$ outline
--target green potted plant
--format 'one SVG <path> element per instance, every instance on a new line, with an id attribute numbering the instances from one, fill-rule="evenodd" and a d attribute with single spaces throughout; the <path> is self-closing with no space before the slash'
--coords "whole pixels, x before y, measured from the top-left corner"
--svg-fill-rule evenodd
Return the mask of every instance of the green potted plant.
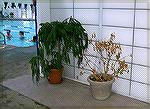
<path id="1" fill-rule="evenodd" d="M 116 37 L 114 33 L 112 33 L 110 38 L 107 40 L 102 41 L 98 41 L 95 39 L 96 35 L 92 35 L 92 37 L 89 41 L 90 45 L 92 45 L 98 57 L 97 57 L 99 62 L 98 63 L 100 64 L 93 66 L 95 67 L 94 69 L 91 65 L 92 60 L 90 60 L 85 54 L 83 58 L 84 58 L 85 62 L 81 64 L 82 66 L 82 71 L 84 70 L 84 67 L 88 65 L 92 72 L 92 74 L 88 76 L 87 80 L 90 84 L 92 94 L 94 98 L 100 100 L 104 100 L 108 98 L 110 96 L 113 82 L 114 82 L 115 78 L 118 78 L 119 76 L 120 75 L 124 73 L 124 72 L 128 72 L 128 65 L 125 60 L 125 57 L 121 57 L 122 52 L 122 48 L 120 44 L 116 43 L 115 42 L 115 37 Z M 80 73 L 82 74 L 82 72 Z"/>
<path id="2" fill-rule="evenodd" d="M 87 34 L 79 21 L 78 21 L 74 18 L 70 17 L 62 21 L 57 21 L 42 23 L 40 24 L 41 26 L 38 33 L 39 51 L 39 55 L 32 57 L 32 59 L 30 61 L 32 72 L 32 77 L 38 82 L 40 78 L 40 73 L 39 66 L 41 66 L 41 72 L 44 76 L 44 77 L 48 79 L 50 83 L 56 84 L 62 82 L 62 75 L 63 67 L 63 63 L 69 64 L 70 62 L 70 57 L 69 53 L 70 51 L 73 55 L 78 61 L 78 64 L 79 66 L 82 60 L 84 51 L 88 46 L 88 38 Z"/>

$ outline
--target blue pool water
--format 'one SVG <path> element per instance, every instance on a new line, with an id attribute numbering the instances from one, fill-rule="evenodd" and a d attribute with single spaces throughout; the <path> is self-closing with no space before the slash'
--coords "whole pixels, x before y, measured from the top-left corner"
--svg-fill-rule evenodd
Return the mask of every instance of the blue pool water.
<path id="1" fill-rule="evenodd" d="M 35 44 L 35 42 L 31 42 L 29 41 L 33 39 L 32 38 L 35 34 L 35 25 L 34 23 L 36 22 L 32 21 L 14 21 L 2 20 L 4 21 L 0 21 L 0 31 L 6 36 L 6 34 L 7 30 L 11 30 L 11 34 L 12 36 L 13 37 L 9 38 L 6 37 L 6 45 L 10 45 L 18 47 L 25 47 L 34 46 Z M 19 31 L 24 31 L 24 39 L 21 39 L 19 35 Z M 0 41 L 1 39 L 1 43 L 3 39 L 1 37 Z"/>

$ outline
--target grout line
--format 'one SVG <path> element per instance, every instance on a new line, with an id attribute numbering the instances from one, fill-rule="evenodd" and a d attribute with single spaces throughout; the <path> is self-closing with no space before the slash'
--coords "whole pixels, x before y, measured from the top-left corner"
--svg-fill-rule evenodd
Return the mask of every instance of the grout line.
<path id="1" fill-rule="evenodd" d="M 111 27 L 122 28 L 126 28 L 133 29 L 133 27 L 126 26 L 122 26 L 112 25 L 103 25 L 101 26 L 107 27 Z M 134 29 L 139 29 L 150 30 L 150 28 L 146 28 L 138 27 L 134 27 Z"/>
<path id="2" fill-rule="evenodd" d="M 150 104 L 150 85 L 147 87 L 147 92 L 148 92 L 147 96 L 147 100 Z M 150 70 L 148 67 L 147 72 L 147 77 L 148 75 L 147 79 L 147 82 L 150 84 Z M 148 23 L 147 28 L 150 28 L 150 19 L 149 21 L 150 16 L 150 12 L 148 12 L 147 18 L 148 20 L 147 21 Z M 150 67 L 150 57 L 149 53 L 150 55 L 150 51 L 149 49 L 147 55 L 148 61 L 147 59 L 147 63 Z M 147 38 L 148 43 L 148 47 L 150 47 L 150 31 L 147 32 L 148 40 Z M 147 3 L 148 8 L 150 8 L 150 2 Z"/>
<path id="3" fill-rule="evenodd" d="M 128 10 L 132 10 L 131 11 L 135 9 L 133 8 L 103 8 L 101 9 L 108 10 L 126 10 L 124 11 Z M 78 9 L 81 10 L 79 9 L 86 10 L 90 10 L 95 9 L 99 10 L 99 8 L 77 8 L 73 7 L 73 8 L 50 8 L 53 9 L 72 9 L 75 8 L 73 9 Z M 144 8 L 137 8 L 134 10 L 141 10 L 139 11 L 144 10 L 145 10 L 149 11 L 150 9 Z"/>
<path id="4" fill-rule="evenodd" d="M 135 24 L 136 14 L 135 16 L 136 12 L 136 9 L 135 11 L 136 5 L 136 0 L 134 0 L 134 11 L 133 24 L 133 30 L 132 43 L 132 50 L 131 55 L 132 53 L 131 62 L 131 67 L 130 71 L 130 75 L 129 79 L 130 77 L 129 90 L 129 96 L 131 96 L 132 80 L 131 82 L 132 78 L 133 66 L 133 59 L 134 49 L 133 45 L 134 46 L 135 32 Z"/>
<path id="5" fill-rule="evenodd" d="M 51 21 L 52 17 L 52 15 L 51 17 L 52 13 L 51 8 L 52 10 L 51 5 L 51 0 L 50 1 L 50 23 L 52 20 Z"/>
<path id="6" fill-rule="evenodd" d="M 71 7 L 73 8 L 50 8 L 55 10 L 56 9 L 79 9 L 80 11 L 80 9 L 84 10 L 88 10 L 97 9 L 98 10 L 100 8 L 75 8 L 75 6 Z M 73 0 L 73 2 L 74 4 L 74 0 Z"/>
<path id="7" fill-rule="evenodd" d="M 150 9 L 148 8 L 136 8 L 132 7 L 134 8 L 104 8 L 102 9 L 111 10 L 134 10 L 132 11 L 137 10 L 148 10 L 149 12 Z"/>
<path id="8" fill-rule="evenodd" d="M 73 65 L 74 63 L 73 67 L 74 65 L 73 71 L 74 69 L 74 76 L 73 74 L 75 80 L 76 78 L 76 74 L 77 76 L 76 72 L 75 61 L 75 57 L 73 57 Z M 73 0 L 73 19 L 75 16 L 75 12 L 74 7 L 75 3 L 74 5 L 75 1 L 76 0 Z"/>

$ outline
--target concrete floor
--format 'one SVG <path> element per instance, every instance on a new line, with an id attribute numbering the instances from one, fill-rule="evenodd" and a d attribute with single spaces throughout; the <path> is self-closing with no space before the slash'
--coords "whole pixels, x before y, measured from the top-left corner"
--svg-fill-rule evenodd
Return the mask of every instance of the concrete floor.
<path id="1" fill-rule="evenodd" d="M 124 106 L 133 107 L 140 107 L 144 108 L 148 106 L 146 103 L 141 102 L 138 100 L 132 99 L 128 97 L 122 96 L 118 94 L 112 93 L 112 95 L 107 99 L 103 101 L 97 100 L 93 98 L 90 91 L 90 87 L 88 85 L 84 85 L 80 83 L 67 79 L 64 78 L 62 83 L 60 84 L 49 84 L 47 80 L 43 79 L 42 78 L 39 85 L 33 83 L 31 77 L 31 75 L 24 75 L 14 79 L 10 79 L 6 81 L 3 82 L 3 85 L 22 94 L 47 106 L 53 108 L 58 108 L 65 107 L 69 108 L 76 107 L 81 107 L 88 108 L 90 107 L 95 108 L 103 106 L 104 107 L 108 106 L 111 107 L 126 107 Z"/>
<path id="2" fill-rule="evenodd" d="M 72 106 L 71 108 L 71 103 L 70 105 L 69 100 L 71 100 L 71 97 L 68 93 L 67 102 L 69 107 L 55 107 L 48 107 L 44 105 L 41 104 L 45 104 L 40 102 L 40 103 L 35 99 L 36 100 L 32 100 L 28 97 L 23 96 L 25 95 L 20 94 L 17 92 L 0 85 L 0 109 L 61 109 L 92 109 L 98 109 L 102 108 L 105 109 L 121 109 L 125 108 L 138 109 L 150 109 L 150 105 L 143 102 L 116 94 L 112 94 L 114 95 L 111 97 L 116 97 L 120 99 L 116 99 L 114 98 L 107 101 L 100 102 L 98 101 L 97 100 L 95 106 L 93 106 L 90 96 L 89 95 L 89 99 L 87 96 L 87 100 L 90 100 L 87 106 L 86 105 L 83 101 L 79 102 L 81 105 L 80 105 L 76 107 Z M 6 81 L 6 80 L 22 76 L 23 75 L 31 74 L 30 66 L 28 62 L 31 56 L 36 54 L 36 50 L 34 47 L 24 48 L 17 48 L 9 47 L 8 45 L 8 47 L 4 49 L 0 49 L 0 82 Z M 57 96 L 53 95 L 53 99 L 58 102 L 56 102 L 52 104 L 58 103 L 63 104 L 60 102 L 62 101 L 57 99 Z M 80 84 L 81 86 L 86 87 L 88 87 L 87 86 Z M 61 85 L 60 85 L 60 87 L 65 87 Z M 83 98 L 86 99 L 86 96 Z M 83 104 L 84 107 L 82 107 L 82 104 Z M 64 99 L 66 98 L 62 98 L 62 100 Z M 73 89 L 72 87 L 71 91 Z M 68 91 L 70 91 L 69 88 Z M 88 93 L 88 91 L 85 92 Z M 53 86 L 56 87 L 58 86 Z M 91 102 L 91 107 L 90 105 Z M 101 103 L 101 107 L 100 105 Z"/>
<path id="3" fill-rule="evenodd" d="M 14 78 L 22 75 L 29 74 L 31 73 L 30 66 L 28 62 L 31 56 L 35 55 L 36 51 L 35 47 L 20 48 L 16 48 L 11 46 L 8 46 L 4 49 L 0 49 L 0 82 L 2 82 L 6 80 Z M 0 109 L 51 109 L 41 104 L 26 97 L 16 92 L 1 85 L 0 86 Z"/>

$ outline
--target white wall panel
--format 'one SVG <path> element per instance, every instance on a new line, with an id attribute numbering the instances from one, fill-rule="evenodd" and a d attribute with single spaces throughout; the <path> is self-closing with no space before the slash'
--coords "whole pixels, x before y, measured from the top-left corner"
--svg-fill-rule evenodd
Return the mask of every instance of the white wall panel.
<path id="1" fill-rule="evenodd" d="M 148 34 L 148 30 L 139 29 L 135 29 L 135 34 L 134 45 L 139 46 L 146 47 L 150 46 L 148 45 L 149 41 L 148 43 L 148 36 L 149 38 Z"/>
<path id="2" fill-rule="evenodd" d="M 133 11 L 131 10 L 108 10 L 104 9 L 103 12 L 103 23 L 102 21 L 103 25 L 108 25 L 121 26 L 125 26 L 132 27 L 133 25 Z"/>
<path id="3" fill-rule="evenodd" d="M 124 95 L 128 95 L 129 93 L 129 88 L 130 82 L 127 80 L 122 79 L 118 78 L 120 79 L 116 79 L 112 87 L 112 91 L 116 93 Z"/>
<path id="4" fill-rule="evenodd" d="M 94 46 L 90 44 L 89 46 L 88 44 L 88 47 L 86 51 L 85 50 L 85 54 L 97 56 L 95 55 L 97 54 L 93 47 Z M 94 41 L 93 44 L 95 44 Z"/>
<path id="5" fill-rule="evenodd" d="M 39 22 L 49 22 L 50 20 L 50 4 L 46 2 L 45 3 L 43 2 L 39 2 L 37 6 L 38 10 L 37 9 L 38 13 L 38 18 Z"/>
<path id="6" fill-rule="evenodd" d="M 150 103 L 150 85 L 148 85 L 147 92 L 147 97 L 148 95 L 147 99 L 147 102 Z"/>
<path id="7" fill-rule="evenodd" d="M 51 21 L 57 21 L 55 20 L 62 21 L 71 16 L 73 16 L 73 9 L 51 9 Z"/>
<path id="8" fill-rule="evenodd" d="M 102 30 L 102 38 L 109 38 L 112 32 L 113 34 L 115 31 L 116 37 L 116 42 L 120 43 L 121 44 L 125 44 L 132 45 L 132 34 L 133 30 L 129 28 L 130 29 L 126 28 L 122 28 L 108 27 L 103 27 Z"/>
<path id="9" fill-rule="evenodd" d="M 148 67 L 144 67 L 136 65 L 133 65 L 132 79 L 133 80 L 145 83 L 148 83 L 148 77 L 147 79 L 148 76 L 148 72 L 149 74 L 148 70 L 150 70 Z"/>
<path id="10" fill-rule="evenodd" d="M 66 65 L 64 65 L 64 69 L 63 76 L 67 77 L 71 79 L 74 79 L 75 72 L 74 67 Z"/>
<path id="11" fill-rule="evenodd" d="M 140 48 L 138 48 L 134 47 L 133 61 L 135 63 L 143 65 L 148 65 L 148 57 L 147 59 L 148 55 L 148 49 Z"/>
<path id="12" fill-rule="evenodd" d="M 51 8 L 73 8 L 73 0 L 51 0 Z"/>
<path id="13" fill-rule="evenodd" d="M 139 8 L 150 9 L 150 1 L 148 0 L 136 0 L 137 4 L 136 2 L 136 8 Z"/>
<path id="14" fill-rule="evenodd" d="M 148 86 L 148 96 L 149 98 L 148 98 L 148 102 L 150 103 L 150 69 L 148 70 L 148 77 L 147 78 L 148 78 L 148 83 L 149 83 L 149 86 Z M 150 31 L 148 31 L 148 47 L 150 47 Z M 148 66 L 150 66 L 150 55 L 148 55 Z M 150 28 L 150 21 L 148 20 L 148 26 Z M 150 18 L 150 11 L 149 11 L 148 16 Z M 150 50 L 148 51 L 148 54 L 150 54 Z M 150 5 L 149 5 L 149 8 L 150 8 Z M 150 4 L 150 3 L 149 3 Z"/>
<path id="15" fill-rule="evenodd" d="M 148 20 L 148 11 L 146 10 L 136 10 L 136 14 L 135 23 L 135 27 L 136 27 L 148 28 L 148 24 L 147 26 L 148 22 L 147 24 Z"/>
<path id="16" fill-rule="evenodd" d="M 101 30 L 99 26 L 93 26 L 87 25 L 83 25 L 83 26 L 85 29 L 89 37 L 90 38 L 94 32 L 96 35 L 96 39 L 99 39 Z"/>
<path id="17" fill-rule="evenodd" d="M 122 47 L 122 52 L 121 57 L 125 57 L 124 60 L 125 58 L 126 62 L 129 62 L 130 64 L 131 60 L 132 48 L 129 46 L 125 46 L 121 45 Z"/>
<path id="18" fill-rule="evenodd" d="M 37 20 L 38 24 L 38 28 L 39 30 L 39 25 L 40 23 L 49 22 L 50 20 L 50 1 L 44 0 L 45 1 L 38 0 L 37 5 L 37 17 L 38 15 Z"/>
<path id="19" fill-rule="evenodd" d="M 118 1 L 119 2 L 115 1 L 117 2 L 108 2 L 104 1 L 103 4 L 103 8 L 134 8 L 134 3 L 129 1 L 127 1 L 123 3 Z"/>
<path id="20" fill-rule="evenodd" d="M 94 24 L 99 25 L 99 10 L 97 9 L 77 9 L 75 10 L 74 11 L 74 17 L 78 19 L 78 20 L 82 22 L 82 24 Z"/>
<path id="21" fill-rule="evenodd" d="M 96 1 L 92 0 L 94 1 L 92 2 L 85 0 L 75 0 L 74 3 L 74 8 L 84 8 L 82 9 L 87 8 L 99 8 L 99 0 L 94 0 Z"/>
<path id="22" fill-rule="evenodd" d="M 147 85 L 134 82 L 132 82 L 131 87 L 131 97 L 135 98 L 136 99 L 143 100 L 141 101 L 146 101 L 147 103 L 148 99 L 148 90 L 149 92 L 148 87 Z"/>
<path id="23" fill-rule="evenodd" d="M 104 1 L 103 6 L 103 8 L 133 8 L 134 7 L 134 3 L 105 3 Z"/>

